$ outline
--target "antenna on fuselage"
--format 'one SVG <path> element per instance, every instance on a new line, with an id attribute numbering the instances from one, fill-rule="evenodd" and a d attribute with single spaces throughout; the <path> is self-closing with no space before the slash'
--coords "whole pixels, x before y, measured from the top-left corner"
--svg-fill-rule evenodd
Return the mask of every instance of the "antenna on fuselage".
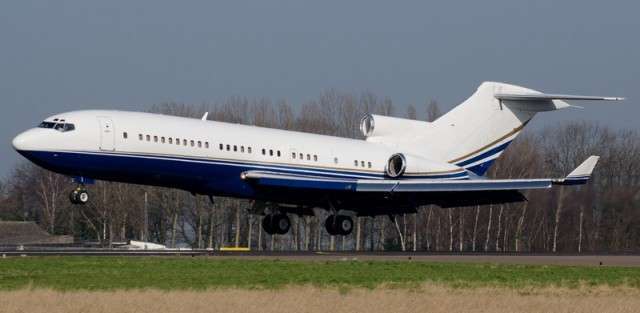
<path id="1" fill-rule="evenodd" d="M 204 121 L 207 120 L 207 119 L 209 112 L 205 112 L 201 119 L 202 120 Z"/>

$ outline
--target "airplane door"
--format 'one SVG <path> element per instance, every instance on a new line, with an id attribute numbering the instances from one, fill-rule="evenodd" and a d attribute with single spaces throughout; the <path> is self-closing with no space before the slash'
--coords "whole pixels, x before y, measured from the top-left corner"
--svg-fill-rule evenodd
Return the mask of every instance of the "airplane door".
<path id="1" fill-rule="evenodd" d="M 115 151 L 115 130 L 112 119 L 107 117 L 97 117 L 100 125 L 100 150 L 111 151 Z"/>

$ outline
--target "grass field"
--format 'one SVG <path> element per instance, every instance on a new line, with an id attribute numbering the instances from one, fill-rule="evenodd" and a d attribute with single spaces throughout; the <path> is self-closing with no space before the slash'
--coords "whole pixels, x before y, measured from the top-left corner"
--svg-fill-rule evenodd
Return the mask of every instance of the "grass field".
<path id="1" fill-rule="evenodd" d="M 333 313 L 350 312 L 496 312 L 638 312 L 640 307 L 640 268 L 520 265 L 464 264 L 403 261 L 299 261 L 214 259 L 203 257 L 18 257 L 0 259 L 0 313 L 73 313 L 133 312 L 140 313 L 175 312 L 258 312 L 262 313 L 303 312 Z"/>
<path id="2" fill-rule="evenodd" d="M 488 287 L 493 288 L 525 289 L 554 287 L 569 288 L 606 286 L 611 287 L 624 287 L 640 291 L 640 268 L 608 267 L 589 267 L 518 265 L 468 264 L 419 262 L 343 261 L 313 262 L 266 260 L 215 260 L 208 258 L 171 257 L 26 257 L 0 259 L 0 290 L 17 290 L 25 288 L 39 288 L 63 291 L 84 290 L 91 291 L 127 289 L 188 290 L 232 289 L 278 289 L 295 286 L 306 286 L 346 290 L 354 288 L 374 289 L 379 287 L 412 289 L 427 284 L 459 289 Z"/>

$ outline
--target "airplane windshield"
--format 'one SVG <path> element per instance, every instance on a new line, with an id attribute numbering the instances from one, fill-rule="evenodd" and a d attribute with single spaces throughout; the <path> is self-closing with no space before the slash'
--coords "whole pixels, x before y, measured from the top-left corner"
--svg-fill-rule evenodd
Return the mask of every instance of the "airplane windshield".
<path id="1" fill-rule="evenodd" d="M 54 129 L 61 132 L 65 132 L 74 130 L 75 128 L 74 124 L 70 123 L 62 122 L 55 123 L 57 122 L 50 122 L 44 121 L 37 127 L 42 128 Z"/>

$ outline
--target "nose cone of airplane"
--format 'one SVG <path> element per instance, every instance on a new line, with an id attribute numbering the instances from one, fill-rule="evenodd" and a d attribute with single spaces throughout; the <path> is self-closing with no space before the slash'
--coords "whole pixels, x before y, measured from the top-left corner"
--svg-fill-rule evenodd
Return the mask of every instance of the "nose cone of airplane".
<path id="1" fill-rule="evenodd" d="M 14 149 L 19 152 L 22 151 L 34 150 L 35 148 L 35 134 L 33 130 L 28 130 L 18 135 L 12 140 L 12 144 Z"/>

